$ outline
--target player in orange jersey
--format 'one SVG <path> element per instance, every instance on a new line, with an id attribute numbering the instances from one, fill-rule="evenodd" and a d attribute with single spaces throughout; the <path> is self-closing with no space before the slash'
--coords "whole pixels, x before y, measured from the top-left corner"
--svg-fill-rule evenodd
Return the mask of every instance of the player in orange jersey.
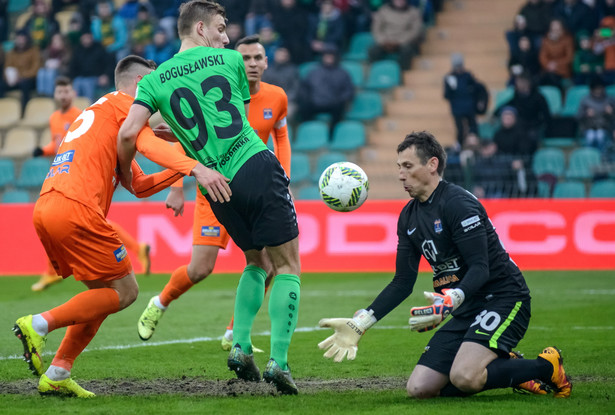
<path id="1" fill-rule="evenodd" d="M 176 299 L 197 283 L 203 280 L 213 271 L 219 250 L 226 248 L 230 237 L 225 229 L 215 217 L 208 202 L 201 192 L 197 192 L 193 226 L 193 246 L 191 260 L 187 266 L 182 266 L 173 272 L 171 278 L 160 294 L 152 298 L 138 321 L 138 332 L 141 340 L 148 340 L 153 335 L 156 325 L 171 302 Z M 287 175 L 290 176 L 291 149 L 287 129 L 287 96 L 281 88 L 260 81 L 267 66 L 267 57 L 258 36 L 248 36 L 238 41 L 235 48 L 243 55 L 250 91 L 250 108 L 248 116 L 249 123 L 263 141 L 267 144 L 270 134 L 273 138 L 274 151 Z M 173 209 L 175 216 L 183 214 L 184 198 L 182 187 L 182 182 L 178 181 L 172 187 L 166 201 L 167 207 Z M 232 319 L 222 340 L 223 350 L 230 350 L 232 343 L 232 333 L 233 321 Z M 271 266 L 267 268 L 266 291 L 273 276 Z M 263 350 L 254 348 L 258 353 Z"/>
<path id="2" fill-rule="evenodd" d="M 75 359 L 90 342 L 107 316 L 129 306 L 137 298 L 138 288 L 130 260 L 126 254 L 126 248 L 106 219 L 114 191 L 120 181 L 118 165 L 117 134 L 132 104 L 138 81 L 152 70 L 148 61 L 132 54 L 117 63 L 115 74 L 117 91 L 105 95 L 83 112 L 71 125 L 60 147 L 41 190 L 41 195 L 34 208 L 33 221 L 38 235 L 57 272 L 65 278 L 71 275 L 89 288 L 78 294 L 64 304 L 39 314 L 25 316 L 18 319 L 13 330 L 22 343 L 26 361 L 34 374 L 40 376 L 38 389 L 41 394 L 56 394 L 88 398 L 94 396 L 71 379 L 70 374 Z M 194 160 L 175 152 L 168 152 L 169 145 L 156 137 L 147 125 L 139 133 L 137 147 L 145 156 L 166 167 L 174 169 L 146 176 L 135 161 L 131 166 L 131 187 L 138 197 L 146 197 L 167 187 L 184 174 L 193 174 L 199 183 L 207 182 L 207 168 Z M 60 327 L 69 327 L 50 367 L 45 371 L 43 352 L 47 334 Z"/>
<path id="3" fill-rule="evenodd" d="M 33 157 L 46 156 L 55 156 L 60 145 L 68 129 L 74 120 L 81 114 L 82 110 L 72 104 L 76 95 L 69 77 L 60 76 L 55 80 L 54 99 L 58 109 L 50 115 L 49 124 L 51 136 L 51 142 L 44 146 L 35 148 L 33 152 Z M 137 253 L 138 260 L 141 264 L 145 274 L 149 275 L 151 263 L 149 255 L 150 248 L 148 244 L 144 243 L 140 243 L 118 224 L 110 222 L 128 250 Z M 48 259 L 46 271 L 41 276 L 38 281 L 31 286 L 32 291 L 41 291 L 53 284 L 62 281 L 62 277 L 57 274 L 51 262 Z"/>

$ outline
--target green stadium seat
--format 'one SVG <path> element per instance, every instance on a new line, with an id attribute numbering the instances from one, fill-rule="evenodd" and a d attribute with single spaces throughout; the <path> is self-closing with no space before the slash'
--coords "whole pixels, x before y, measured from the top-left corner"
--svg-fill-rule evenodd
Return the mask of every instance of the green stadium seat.
<path id="1" fill-rule="evenodd" d="M 20 13 L 26 10 L 31 5 L 31 1 L 29 0 L 9 0 L 8 3 L 8 7 L 7 9 L 8 13 L 13 13 L 11 14 Z"/>
<path id="2" fill-rule="evenodd" d="M 8 190 L 3 193 L 2 198 L 2 203 L 30 203 L 30 196 L 28 191 L 19 189 L 17 190 Z"/>
<path id="3" fill-rule="evenodd" d="M 356 94 L 347 113 L 345 114 L 345 118 L 349 120 L 364 121 L 370 121 L 383 115 L 384 113 L 382 98 L 378 92 L 372 91 L 361 91 Z"/>
<path id="4" fill-rule="evenodd" d="M 140 154 L 136 155 L 135 159 L 145 174 L 151 174 L 159 172 L 165 168 L 152 161 Z"/>
<path id="5" fill-rule="evenodd" d="M 566 95 L 564 105 L 560 113 L 561 116 L 570 116 L 574 117 L 577 113 L 580 105 L 580 101 L 589 94 L 589 87 L 586 85 L 576 85 L 571 87 L 566 91 Z"/>
<path id="6" fill-rule="evenodd" d="M 615 83 L 614 85 L 610 85 L 606 87 L 606 91 L 607 95 L 614 97 L 615 97 Z"/>
<path id="7" fill-rule="evenodd" d="M 4 187 L 11 184 L 15 181 L 15 165 L 13 159 L 0 159 L 0 187 Z"/>
<path id="8" fill-rule="evenodd" d="M 365 79 L 365 75 L 363 66 L 360 62 L 347 60 L 341 61 L 341 65 L 349 74 L 355 87 L 358 88 L 362 88 L 364 84 Z"/>
<path id="9" fill-rule="evenodd" d="M 552 189 L 551 188 L 551 184 L 545 181 L 539 180 L 537 183 L 537 196 L 541 198 L 550 198 Z"/>
<path id="10" fill-rule="evenodd" d="M 321 196 L 320 195 L 320 191 L 317 185 L 308 185 L 310 186 L 305 186 L 299 189 L 298 193 L 297 194 L 297 198 L 300 200 L 320 200 Z"/>
<path id="11" fill-rule="evenodd" d="M 584 183 L 577 181 L 565 181 L 556 183 L 553 193 L 553 198 L 586 198 L 586 192 Z"/>
<path id="12" fill-rule="evenodd" d="M 15 185 L 19 188 L 28 189 L 40 189 L 46 177 L 49 172 L 51 163 L 49 159 L 45 158 L 33 158 L 25 161 L 22 166 L 21 171 Z"/>
<path id="13" fill-rule="evenodd" d="M 577 148 L 572 151 L 569 156 L 568 166 L 565 174 L 567 179 L 592 179 L 594 172 L 593 170 L 601 164 L 601 155 L 600 151 L 594 148 L 586 147 Z"/>
<path id="14" fill-rule="evenodd" d="M 310 179 L 310 172 L 311 172 L 309 156 L 303 153 L 293 152 L 291 159 L 291 182 L 294 184 Z"/>
<path id="15" fill-rule="evenodd" d="M 319 62 L 315 61 L 308 61 L 310 62 L 305 62 L 299 65 L 299 75 L 301 79 L 305 79 L 308 74 L 313 68 L 319 64 Z"/>
<path id="16" fill-rule="evenodd" d="M 589 195 L 592 198 L 615 198 L 615 180 L 602 180 L 592 184 Z"/>
<path id="17" fill-rule="evenodd" d="M 495 133 L 499 127 L 495 124 L 491 122 L 483 122 L 478 124 L 478 135 L 481 139 L 492 140 L 494 136 Z"/>
<path id="18" fill-rule="evenodd" d="M 337 152 L 332 152 L 328 153 L 325 153 L 319 156 L 316 162 L 315 168 L 312 174 L 312 178 L 313 182 L 317 183 L 323 171 L 332 164 L 337 162 L 346 161 L 347 157 L 343 153 Z"/>
<path id="19" fill-rule="evenodd" d="M 549 107 L 551 115 L 559 115 L 562 108 L 562 95 L 560 89 L 556 87 L 552 86 L 540 86 L 539 89 L 541 93 L 545 98 Z"/>
<path id="20" fill-rule="evenodd" d="M 532 169 L 536 177 L 538 177 L 544 174 L 553 174 L 556 178 L 562 176 L 565 170 L 565 155 L 562 149 L 556 148 L 540 148 L 535 153 L 532 162 Z"/>
<path id="21" fill-rule="evenodd" d="M 364 125 L 360 122 L 356 121 L 342 121 L 335 126 L 332 141 L 330 147 L 331 150 L 342 151 L 356 150 L 366 145 L 366 133 Z"/>
<path id="22" fill-rule="evenodd" d="M 189 186 L 188 188 L 184 188 L 184 196 L 185 200 L 189 201 L 193 201 L 196 200 L 198 190 L 197 186 Z"/>
<path id="23" fill-rule="evenodd" d="M 169 188 L 161 190 L 161 191 L 154 194 L 147 198 L 146 200 L 151 201 L 160 201 L 164 202 L 166 199 L 169 193 Z"/>
<path id="24" fill-rule="evenodd" d="M 510 87 L 507 87 L 506 89 L 495 91 L 497 92 L 493 95 L 495 96 L 494 103 L 494 109 L 496 110 L 498 109 L 509 101 L 511 100 L 514 95 L 514 88 Z"/>
<path id="25" fill-rule="evenodd" d="M 573 147 L 577 145 L 577 139 L 573 137 L 543 137 L 540 141 L 543 146 L 547 147 L 568 148 Z"/>
<path id="26" fill-rule="evenodd" d="M 292 145 L 292 149 L 295 151 L 313 151 L 325 148 L 328 146 L 329 140 L 329 128 L 327 124 L 321 121 L 308 121 L 300 124 L 297 129 L 297 135 L 296 139 Z"/>
<path id="27" fill-rule="evenodd" d="M 375 43 L 373 36 L 370 32 L 360 32 L 354 34 L 351 38 L 349 43 L 348 50 L 343 56 L 344 60 L 366 61 L 368 58 L 368 54 L 369 48 Z"/>
<path id="28" fill-rule="evenodd" d="M 401 81 L 401 70 L 397 61 L 391 60 L 383 60 L 372 63 L 365 84 L 365 89 L 377 90 L 382 91 L 390 89 L 400 85 Z"/>

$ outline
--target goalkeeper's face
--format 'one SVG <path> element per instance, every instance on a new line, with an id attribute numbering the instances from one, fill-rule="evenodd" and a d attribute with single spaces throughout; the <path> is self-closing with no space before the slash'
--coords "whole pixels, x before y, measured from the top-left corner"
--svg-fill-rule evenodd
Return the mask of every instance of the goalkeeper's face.
<path id="1" fill-rule="evenodd" d="M 427 200 L 439 182 L 439 177 L 437 174 L 437 158 L 433 157 L 423 164 L 417 154 L 415 146 L 413 145 L 398 154 L 398 159 L 397 164 L 399 171 L 399 179 L 402 183 L 405 191 L 413 198 L 415 198 L 423 202 Z"/>

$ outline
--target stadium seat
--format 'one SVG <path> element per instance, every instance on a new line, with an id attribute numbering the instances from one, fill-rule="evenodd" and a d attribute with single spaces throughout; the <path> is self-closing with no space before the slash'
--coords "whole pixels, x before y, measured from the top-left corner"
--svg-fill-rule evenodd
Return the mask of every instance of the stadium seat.
<path id="1" fill-rule="evenodd" d="M 360 62 L 347 60 L 341 62 L 341 65 L 349 74 L 355 87 L 359 89 L 363 87 L 365 78 L 365 75 L 363 66 Z"/>
<path id="2" fill-rule="evenodd" d="M 61 10 L 56 13 L 54 17 L 58 23 L 59 29 L 61 34 L 66 35 L 69 31 L 70 21 L 75 14 L 75 10 Z"/>
<path id="3" fill-rule="evenodd" d="M 313 182 L 317 183 L 323 171 L 332 164 L 338 162 L 347 161 L 347 157 L 343 153 L 335 152 L 331 152 L 329 153 L 325 153 L 319 156 L 316 162 L 315 168 L 312 174 L 312 178 Z"/>
<path id="4" fill-rule="evenodd" d="M 20 13 L 26 10 L 31 5 L 31 1 L 29 0 L 9 0 L 8 2 L 8 6 L 7 10 L 8 12 L 13 14 Z"/>
<path id="5" fill-rule="evenodd" d="M 354 34 L 351 38 L 349 43 L 348 50 L 343 56 L 344 60 L 366 61 L 368 58 L 368 51 L 370 47 L 374 44 L 374 40 L 373 35 L 369 32 L 360 32 Z"/>
<path id="6" fill-rule="evenodd" d="M 140 154 L 136 155 L 135 159 L 145 174 L 151 174 L 159 172 L 165 168 L 152 161 Z"/>
<path id="7" fill-rule="evenodd" d="M 294 184 L 310 179 L 310 172 L 311 172 L 309 156 L 305 154 L 297 152 L 293 152 L 291 162 L 291 182 Z"/>
<path id="8" fill-rule="evenodd" d="M 586 198 L 585 184 L 579 181 L 564 181 L 556 183 L 553 193 L 553 198 Z"/>
<path id="9" fill-rule="evenodd" d="M 552 174 L 557 178 L 563 175 L 565 168 L 565 155 L 562 149 L 556 148 L 540 148 L 535 153 L 532 162 L 532 168 L 536 178 L 544 174 Z"/>
<path id="10" fill-rule="evenodd" d="M 161 191 L 154 194 L 147 198 L 146 200 L 151 201 L 155 201 L 164 202 L 166 199 L 169 193 L 169 188 L 161 190 Z"/>
<path id="11" fill-rule="evenodd" d="M 90 106 L 91 105 L 91 101 L 86 97 L 75 97 L 73 100 L 73 105 L 82 110 L 83 110 Z"/>
<path id="12" fill-rule="evenodd" d="M 35 147 L 37 146 L 38 140 L 36 132 L 32 128 L 20 127 L 14 127 L 9 129 L 5 137 L 4 144 L 0 150 L 0 157 L 24 158 L 30 156 Z"/>
<path id="13" fill-rule="evenodd" d="M 615 85 L 610 85 L 606 87 L 606 91 L 607 95 L 614 97 L 615 97 Z"/>
<path id="14" fill-rule="evenodd" d="M 54 101 L 52 98 L 42 97 L 36 97 L 30 99 L 26 105 L 23 119 L 19 123 L 20 126 L 27 127 L 31 127 L 37 129 L 43 129 L 49 125 L 49 119 L 51 115 L 56 109 Z"/>
<path id="15" fill-rule="evenodd" d="M 329 128 L 327 124 L 321 121 L 308 121 L 300 124 L 297 129 L 297 137 L 291 147 L 295 151 L 313 151 L 325 148 L 328 146 L 329 138 Z"/>
<path id="16" fill-rule="evenodd" d="M 318 61 L 308 61 L 310 62 L 305 62 L 300 64 L 298 69 L 299 71 L 299 75 L 301 79 L 305 79 L 308 74 L 314 67 L 318 65 Z"/>
<path id="17" fill-rule="evenodd" d="M 382 91 L 390 89 L 400 85 L 401 81 L 401 70 L 397 61 L 391 60 L 383 60 L 372 63 L 365 83 L 365 88 L 368 89 Z"/>
<path id="18" fill-rule="evenodd" d="M 47 158 L 32 158 L 25 161 L 21 167 L 21 171 L 17 179 L 16 184 L 18 188 L 39 190 L 42 185 L 50 169 L 51 161 Z"/>
<path id="19" fill-rule="evenodd" d="M 8 190 L 3 193 L 2 198 L 2 203 L 30 203 L 30 196 L 28 191 L 24 190 Z"/>
<path id="20" fill-rule="evenodd" d="M 541 93 L 545 98 L 549 107 L 551 115 L 559 115 L 562 108 L 562 98 L 561 91 L 557 87 L 551 86 L 540 86 L 539 89 Z"/>
<path id="21" fill-rule="evenodd" d="M 494 110 L 498 109 L 509 101 L 513 97 L 514 93 L 514 89 L 512 87 L 508 87 L 505 89 L 496 91 L 494 95 L 495 96 L 494 103 Z"/>
<path id="22" fill-rule="evenodd" d="M 193 201 L 196 200 L 197 192 L 199 191 L 196 185 L 194 186 L 184 187 L 184 196 L 185 200 L 189 201 Z"/>
<path id="23" fill-rule="evenodd" d="M 11 184 L 15 181 L 15 163 L 10 159 L 0 159 L 0 187 L 4 187 Z"/>
<path id="24" fill-rule="evenodd" d="M 577 148 L 572 151 L 569 156 L 569 160 L 565 175 L 567 179 L 589 179 L 593 177 L 593 170 L 601 164 L 601 156 L 600 151 L 594 148 L 586 147 Z"/>
<path id="25" fill-rule="evenodd" d="M 297 196 L 298 200 L 318 200 L 321 198 L 320 193 L 319 187 L 316 185 L 308 185 L 310 186 L 305 186 L 299 189 Z"/>
<path id="26" fill-rule="evenodd" d="M 577 113 L 580 105 L 580 101 L 589 94 L 589 87 L 586 85 L 576 85 L 571 87 L 566 91 L 566 95 L 564 105 L 560 113 L 561 116 L 569 116 L 574 117 Z"/>
<path id="27" fill-rule="evenodd" d="M 43 147 L 50 143 L 52 139 L 51 134 L 50 128 L 47 127 L 40 132 L 38 136 L 38 146 Z"/>
<path id="28" fill-rule="evenodd" d="M 342 121 L 335 126 L 332 141 L 330 147 L 331 150 L 342 151 L 356 150 L 366 145 L 366 133 L 364 125 L 360 122 L 356 121 Z"/>
<path id="29" fill-rule="evenodd" d="M 540 140 L 541 145 L 545 147 L 570 148 L 577 145 L 577 139 L 573 137 L 542 137 Z"/>
<path id="30" fill-rule="evenodd" d="M 372 91 L 361 91 L 356 94 L 347 113 L 345 114 L 345 118 L 349 120 L 364 121 L 370 121 L 383 115 L 384 113 L 382 98 L 378 92 Z"/>
<path id="31" fill-rule="evenodd" d="M 602 180 L 592 184 L 589 195 L 592 198 L 615 198 L 615 180 Z"/>
<path id="32" fill-rule="evenodd" d="M 21 105 L 18 99 L 12 98 L 7 97 L 5 98 L 0 98 L 0 129 L 6 129 L 11 127 L 17 124 L 21 117 Z"/>
<path id="33" fill-rule="evenodd" d="M 495 124 L 491 122 L 487 121 L 488 122 L 482 122 L 478 124 L 478 135 L 481 139 L 486 140 L 492 140 L 494 136 L 495 133 L 499 127 Z"/>

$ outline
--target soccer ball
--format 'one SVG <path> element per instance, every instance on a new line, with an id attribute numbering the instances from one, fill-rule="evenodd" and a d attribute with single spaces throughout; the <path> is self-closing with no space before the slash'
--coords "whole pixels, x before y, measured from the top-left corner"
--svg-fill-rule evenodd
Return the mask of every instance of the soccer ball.
<path id="1" fill-rule="evenodd" d="M 335 211 L 344 212 L 352 211 L 360 207 L 366 201 L 368 194 L 368 178 L 364 171 L 354 163 L 348 162 L 337 162 L 326 168 L 320 177 L 319 182 L 319 188 L 321 197 L 326 204 Z"/>

